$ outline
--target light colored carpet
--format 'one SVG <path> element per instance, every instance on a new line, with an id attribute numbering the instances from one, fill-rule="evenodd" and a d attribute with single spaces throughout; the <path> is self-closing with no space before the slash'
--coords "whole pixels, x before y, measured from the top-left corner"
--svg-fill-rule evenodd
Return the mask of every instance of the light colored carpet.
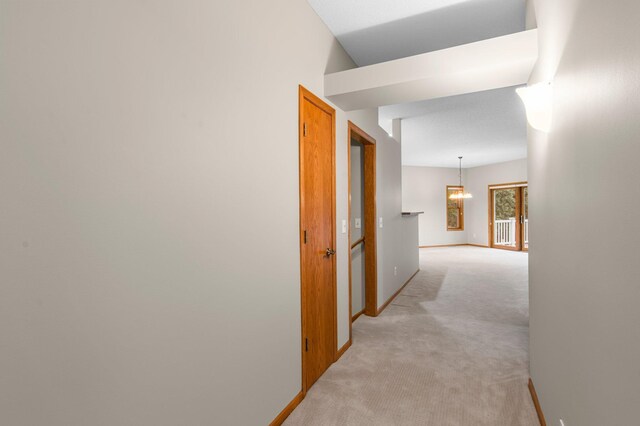
<path id="1" fill-rule="evenodd" d="M 387 309 L 377 318 L 361 316 L 353 325 L 353 345 L 311 388 L 305 399 L 286 421 L 284 425 L 375 425 L 494 426 L 539 425 L 528 390 L 528 287 L 527 254 L 471 247 L 420 249 L 421 271 Z"/>

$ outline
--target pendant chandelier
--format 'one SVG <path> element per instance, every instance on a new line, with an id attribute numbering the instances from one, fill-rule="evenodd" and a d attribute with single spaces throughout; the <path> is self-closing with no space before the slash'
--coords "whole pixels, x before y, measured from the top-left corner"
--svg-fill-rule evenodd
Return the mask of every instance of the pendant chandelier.
<path id="1" fill-rule="evenodd" d="M 469 192 L 465 193 L 464 190 L 462 183 L 462 169 L 461 165 L 463 156 L 459 156 L 459 186 L 458 191 L 457 191 L 453 193 L 448 197 L 451 199 L 468 199 L 472 198 L 472 194 L 468 193 Z"/>

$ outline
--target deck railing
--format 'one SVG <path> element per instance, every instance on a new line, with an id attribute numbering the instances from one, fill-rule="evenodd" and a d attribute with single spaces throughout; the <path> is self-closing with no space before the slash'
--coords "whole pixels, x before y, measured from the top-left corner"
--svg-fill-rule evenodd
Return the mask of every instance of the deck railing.
<path id="1" fill-rule="evenodd" d="M 515 245 L 516 222 L 515 218 L 511 218 L 507 220 L 495 220 L 495 239 L 494 243 L 497 245 Z"/>
<path id="2" fill-rule="evenodd" d="M 516 242 L 516 218 L 511 218 L 507 220 L 496 220 L 495 224 L 494 241 L 495 245 L 515 246 Z M 524 219 L 524 244 L 528 246 L 528 241 L 529 223 L 528 219 Z"/>

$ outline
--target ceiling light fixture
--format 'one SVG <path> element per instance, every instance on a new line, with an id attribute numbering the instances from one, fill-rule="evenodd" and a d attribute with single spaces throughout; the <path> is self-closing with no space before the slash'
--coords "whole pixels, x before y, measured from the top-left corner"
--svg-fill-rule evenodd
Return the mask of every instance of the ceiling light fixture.
<path id="1" fill-rule="evenodd" d="M 462 169 L 461 165 L 463 156 L 459 156 L 459 187 L 457 192 L 452 193 L 449 197 L 451 199 L 468 199 L 473 198 L 472 194 L 464 192 L 464 188 L 462 184 Z"/>
<path id="2" fill-rule="evenodd" d="M 552 117 L 553 86 L 551 82 L 544 82 L 516 89 L 516 93 L 520 96 L 525 106 L 526 110 L 527 119 L 530 125 L 535 129 L 548 133 L 551 127 Z"/>

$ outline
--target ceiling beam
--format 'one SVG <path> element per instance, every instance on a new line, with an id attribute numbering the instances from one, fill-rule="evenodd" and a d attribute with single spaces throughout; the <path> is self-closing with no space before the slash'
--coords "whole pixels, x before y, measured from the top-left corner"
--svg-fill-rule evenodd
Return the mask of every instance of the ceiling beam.
<path id="1" fill-rule="evenodd" d="M 537 29 L 526 31 L 410 57 L 325 75 L 325 96 L 342 109 L 348 111 L 457 95 L 519 85 L 527 82 L 538 56 L 538 46 Z"/>

